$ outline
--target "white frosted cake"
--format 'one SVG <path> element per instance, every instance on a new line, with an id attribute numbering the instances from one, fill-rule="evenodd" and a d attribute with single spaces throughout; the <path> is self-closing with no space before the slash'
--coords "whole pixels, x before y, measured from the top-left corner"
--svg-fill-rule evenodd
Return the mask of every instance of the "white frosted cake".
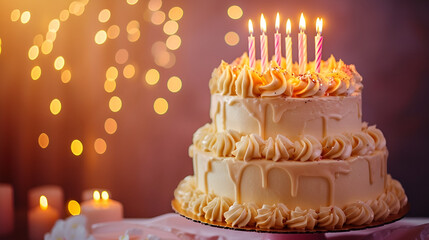
<path id="1" fill-rule="evenodd" d="M 293 72 L 287 72 L 284 66 L 279 66 L 273 61 L 266 72 L 260 74 L 260 62 L 254 70 L 248 67 L 249 57 L 245 54 L 230 64 L 223 62 L 213 72 L 209 83 L 211 94 L 210 116 L 212 121 L 196 131 L 189 152 L 193 160 L 194 175 L 182 180 L 175 191 L 175 198 L 183 210 L 191 215 L 201 217 L 210 222 L 221 222 L 233 227 L 251 227 L 263 229 L 340 229 L 346 226 L 362 226 L 384 220 L 391 215 L 397 214 L 407 204 L 407 198 L 401 184 L 387 175 L 387 161 L 388 153 L 383 133 L 375 127 L 362 122 L 361 97 L 362 79 L 353 65 L 347 65 L 331 56 L 328 60 L 321 63 L 321 73 L 314 73 L 314 63 L 308 63 L 306 74 L 297 75 L 298 65 L 293 65 Z"/>

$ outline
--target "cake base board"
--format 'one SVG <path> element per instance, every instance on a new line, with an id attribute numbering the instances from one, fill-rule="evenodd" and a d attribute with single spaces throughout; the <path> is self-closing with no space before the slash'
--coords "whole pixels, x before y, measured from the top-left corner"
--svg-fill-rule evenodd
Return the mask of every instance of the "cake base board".
<path id="1" fill-rule="evenodd" d="M 244 231 L 266 233 L 273 233 L 296 234 L 315 234 L 335 232 L 342 232 L 349 231 L 360 230 L 377 227 L 392 223 L 397 221 L 403 218 L 408 212 L 410 207 L 408 202 L 397 214 L 393 215 L 389 215 L 384 221 L 374 221 L 370 224 L 357 226 L 349 225 L 345 225 L 339 229 L 327 230 L 329 229 L 316 228 L 312 230 L 280 229 L 264 229 L 253 227 L 234 227 L 224 222 L 213 222 L 204 218 L 191 213 L 187 211 L 182 209 L 179 202 L 175 198 L 171 203 L 173 209 L 176 213 L 185 218 L 189 220 L 214 227 L 222 228 L 232 230 Z"/>

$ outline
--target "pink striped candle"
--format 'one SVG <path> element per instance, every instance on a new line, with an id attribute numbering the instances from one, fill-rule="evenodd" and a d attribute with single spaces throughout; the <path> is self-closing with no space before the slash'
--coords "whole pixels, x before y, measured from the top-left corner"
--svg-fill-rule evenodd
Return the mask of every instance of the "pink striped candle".
<path id="1" fill-rule="evenodd" d="M 322 31 L 323 21 L 322 19 L 317 18 L 316 25 L 316 30 L 317 34 L 315 37 L 315 72 L 320 73 L 320 67 L 322 55 L 322 50 L 323 38 L 321 35 Z"/>
<path id="2" fill-rule="evenodd" d="M 287 21 L 286 27 L 286 31 L 287 37 L 285 38 L 286 56 L 286 69 L 290 74 L 292 71 L 292 41 L 290 36 L 291 32 L 291 23 L 289 18 Z"/>
<path id="3" fill-rule="evenodd" d="M 306 69 L 307 61 L 307 37 L 304 31 L 305 31 L 306 26 L 305 21 L 303 14 L 301 14 L 300 22 L 299 24 L 300 32 L 298 36 L 299 58 L 299 74 L 304 74 Z"/>
<path id="4" fill-rule="evenodd" d="M 249 64 L 250 68 L 254 68 L 255 66 L 255 39 L 253 36 L 253 25 L 251 20 L 250 19 L 248 24 L 249 28 L 249 32 L 250 36 L 249 35 L 248 40 Z"/>
<path id="5" fill-rule="evenodd" d="M 261 14 L 261 19 L 260 23 L 262 34 L 260 37 L 261 53 L 261 73 L 264 73 L 268 67 L 268 51 L 267 36 L 265 35 L 266 31 L 266 23 L 263 14 Z"/>
<path id="6" fill-rule="evenodd" d="M 275 36 L 275 58 L 278 65 L 281 66 L 281 60 L 282 56 L 281 55 L 281 34 L 277 31 L 279 31 L 280 20 L 279 17 L 279 13 L 277 13 L 276 21 L 275 26 L 276 32 L 274 36 Z"/>

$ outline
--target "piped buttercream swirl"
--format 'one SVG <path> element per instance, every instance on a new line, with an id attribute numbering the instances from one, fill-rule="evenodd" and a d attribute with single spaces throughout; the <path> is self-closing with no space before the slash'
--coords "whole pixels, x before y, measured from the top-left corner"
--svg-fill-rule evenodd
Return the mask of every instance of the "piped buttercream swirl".
<path id="1" fill-rule="evenodd" d="M 257 215 L 257 208 L 256 204 L 252 203 L 246 203 L 240 204 L 236 202 L 234 202 L 234 204 L 230 207 L 228 211 L 224 213 L 225 220 L 226 222 L 234 227 L 236 226 L 241 227 L 254 225 L 256 222 L 255 223 L 255 218 Z"/>
<path id="2" fill-rule="evenodd" d="M 198 216 L 202 216 L 205 214 L 203 210 L 215 197 L 215 195 L 213 194 L 204 194 L 204 193 L 200 191 L 195 191 L 198 192 L 198 193 L 193 196 L 189 202 L 187 210 Z"/>
<path id="3" fill-rule="evenodd" d="M 350 140 L 346 137 L 343 135 L 339 135 L 337 136 L 331 136 L 325 137 L 322 141 L 322 158 L 325 159 L 348 159 L 351 155 L 352 150 L 352 146 Z"/>
<path id="4" fill-rule="evenodd" d="M 261 92 L 259 88 L 263 83 L 263 79 L 254 71 L 253 71 L 246 65 L 245 65 L 239 74 L 235 83 L 236 94 L 241 97 L 244 98 L 252 97 L 256 97 L 260 96 Z"/>
<path id="5" fill-rule="evenodd" d="M 278 161 L 281 160 L 287 160 L 291 158 L 293 156 L 294 152 L 294 146 L 292 142 L 287 138 L 281 135 L 277 135 L 274 141 L 271 137 L 266 140 L 263 152 L 263 156 L 268 160 Z"/>
<path id="6" fill-rule="evenodd" d="M 321 207 L 319 210 L 317 223 L 318 227 L 320 227 L 328 229 L 342 228 L 342 227 L 346 221 L 346 217 L 342 209 L 336 206 L 330 206 L 328 207 Z"/>
<path id="7" fill-rule="evenodd" d="M 294 142 L 294 156 L 293 160 L 306 161 L 312 161 L 319 160 L 322 152 L 322 146 L 320 142 L 314 137 L 310 135 L 304 135 L 298 140 Z"/>
<path id="8" fill-rule="evenodd" d="M 407 204 L 408 200 L 408 199 L 402 186 L 400 182 L 392 178 L 390 174 L 388 174 L 387 177 L 387 190 L 388 192 L 392 192 L 398 199 L 400 203 L 400 207 L 402 208 L 403 207 Z"/>
<path id="9" fill-rule="evenodd" d="M 193 176 L 187 176 L 181 181 L 180 182 L 174 192 L 175 199 L 176 199 L 180 202 L 182 209 L 187 209 L 190 201 L 192 198 L 194 194 L 196 188 L 195 177 Z"/>
<path id="10" fill-rule="evenodd" d="M 377 129 L 375 126 L 371 126 L 362 130 L 367 133 L 374 141 L 375 145 L 375 149 L 379 150 L 385 148 L 386 146 L 386 141 L 384 136 L 381 130 Z"/>
<path id="11" fill-rule="evenodd" d="M 261 155 L 264 144 L 264 140 L 258 135 L 254 134 L 250 134 L 250 135 L 243 136 L 240 141 L 236 143 L 236 148 L 232 153 L 237 159 L 247 161 L 254 159 L 261 158 L 262 155 Z"/>
<path id="12" fill-rule="evenodd" d="M 315 226 L 317 222 L 318 215 L 315 210 L 311 209 L 306 209 L 304 210 L 299 207 L 296 207 L 295 209 L 291 211 L 290 215 L 290 219 L 286 221 L 286 226 L 287 224 L 288 228 L 295 229 L 314 229 Z"/>
<path id="13" fill-rule="evenodd" d="M 205 213 L 205 219 L 211 221 L 220 222 L 224 220 L 224 213 L 228 211 L 230 207 L 233 203 L 229 198 L 225 197 L 218 196 L 213 199 L 203 208 L 203 212 Z"/>
<path id="14" fill-rule="evenodd" d="M 317 74 L 313 73 L 313 74 L 309 73 L 307 74 L 301 75 L 297 77 L 291 77 L 289 80 L 290 84 L 292 84 L 293 88 L 293 96 L 296 97 L 300 97 L 304 98 L 307 97 L 320 96 L 324 95 L 327 88 L 327 85 L 322 78 L 320 78 Z"/>
<path id="15" fill-rule="evenodd" d="M 240 140 L 241 136 L 242 135 L 233 130 L 228 130 L 224 132 L 219 132 L 214 134 L 210 134 L 206 136 L 206 137 L 211 136 L 208 139 L 204 138 L 203 142 L 204 149 L 208 149 L 209 151 L 217 154 L 217 156 L 223 156 L 221 157 L 231 156 L 232 151 L 234 150 L 236 142 Z"/>
<path id="16" fill-rule="evenodd" d="M 264 85 L 260 85 L 259 88 L 261 93 L 261 97 L 267 97 L 282 96 L 280 95 L 287 96 L 291 96 L 292 94 L 292 85 L 288 83 L 286 72 L 282 71 L 278 66 L 275 61 L 272 61 L 272 65 L 270 69 L 263 74 L 266 84 Z"/>
<path id="17" fill-rule="evenodd" d="M 372 222 L 374 218 L 374 213 L 370 206 L 364 202 L 360 201 L 351 204 L 347 206 L 344 210 L 344 212 L 346 216 L 346 223 L 352 225 L 363 225 L 368 224 Z"/>
<path id="18" fill-rule="evenodd" d="M 371 208 L 373 210 L 374 214 L 374 220 L 377 221 L 381 221 L 385 219 L 389 216 L 390 212 L 389 206 L 387 204 L 383 199 L 376 199 L 374 200 L 370 200 L 366 202 Z"/>
<path id="19" fill-rule="evenodd" d="M 284 227 L 285 221 L 289 218 L 290 214 L 290 210 L 283 204 L 282 203 L 278 203 L 278 204 L 269 205 L 265 204 L 261 208 L 257 210 L 257 215 L 255 218 L 257 228 L 258 227 L 264 229 L 269 229 L 273 228 L 280 229 Z"/>
<path id="20" fill-rule="evenodd" d="M 354 132 L 356 133 L 352 133 L 346 134 L 349 138 L 352 145 L 352 156 L 356 156 L 357 155 L 361 156 L 369 154 L 374 151 L 375 147 L 375 143 L 372 137 L 366 133 L 364 132 Z"/>
<path id="21" fill-rule="evenodd" d="M 387 191 L 379 196 L 378 198 L 379 200 L 383 200 L 389 207 L 390 211 L 390 214 L 397 214 L 401 208 L 399 200 L 393 192 L 389 191 Z"/>

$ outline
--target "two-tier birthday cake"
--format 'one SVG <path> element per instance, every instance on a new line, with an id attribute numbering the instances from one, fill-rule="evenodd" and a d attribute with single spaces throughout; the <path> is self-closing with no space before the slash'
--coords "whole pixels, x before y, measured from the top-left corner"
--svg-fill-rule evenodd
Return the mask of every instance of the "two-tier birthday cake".
<path id="1" fill-rule="evenodd" d="M 306 74 L 298 74 L 298 65 L 294 64 L 291 72 L 287 72 L 284 66 L 279 66 L 273 61 L 268 69 L 261 74 L 259 61 L 254 68 L 249 68 L 249 58 L 245 54 L 230 64 L 223 62 L 213 72 L 209 85 L 211 93 L 210 115 L 212 122 L 205 125 L 195 132 L 189 153 L 193 160 L 194 175 L 182 180 L 175 191 L 175 200 L 188 217 L 197 216 L 215 224 L 222 223 L 232 227 L 253 227 L 257 229 L 339 229 L 349 226 L 363 226 L 383 221 L 390 216 L 397 214 L 407 203 L 407 198 L 401 184 L 387 175 L 387 151 L 385 138 L 379 129 L 362 121 L 361 97 L 362 79 L 353 65 L 347 65 L 331 56 L 327 61 L 322 61 L 320 73 L 312 71 L 314 63 L 308 63 Z"/>

